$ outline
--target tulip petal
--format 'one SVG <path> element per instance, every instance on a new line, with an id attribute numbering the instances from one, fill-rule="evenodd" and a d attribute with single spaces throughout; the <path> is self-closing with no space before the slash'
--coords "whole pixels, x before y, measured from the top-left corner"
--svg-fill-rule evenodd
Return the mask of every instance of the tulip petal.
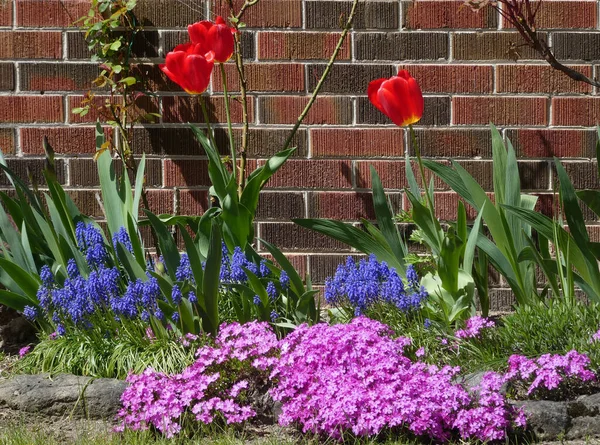
<path id="1" fill-rule="evenodd" d="M 233 54 L 234 50 L 234 39 L 229 27 L 224 24 L 214 25 L 208 32 L 207 39 L 211 49 L 215 52 L 215 62 L 223 63 L 229 60 Z"/>
<path id="2" fill-rule="evenodd" d="M 384 110 L 384 113 L 397 125 L 402 126 L 406 125 L 407 117 L 409 113 L 407 109 L 406 97 L 407 93 L 406 82 L 403 78 L 393 77 L 383 83 L 378 93 L 378 98 Z"/>
<path id="3" fill-rule="evenodd" d="M 205 21 L 200 22 L 188 26 L 188 33 L 190 37 L 192 44 L 197 45 L 201 45 L 203 49 L 203 53 L 207 53 L 210 49 L 208 42 L 207 35 L 210 28 L 213 26 L 211 22 Z"/>
<path id="4" fill-rule="evenodd" d="M 200 55 L 193 54 L 187 56 L 184 61 L 183 70 L 186 85 L 183 88 L 190 94 L 200 94 L 206 91 L 209 84 L 212 71 L 214 65 L 212 61 L 208 62 L 206 58 Z"/>
<path id="5" fill-rule="evenodd" d="M 382 84 L 388 79 L 382 78 L 373 81 L 369 83 L 367 93 L 369 99 L 373 105 L 383 113 L 385 114 L 385 111 L 382 106 L 378 98 L 378 91 Z"/>

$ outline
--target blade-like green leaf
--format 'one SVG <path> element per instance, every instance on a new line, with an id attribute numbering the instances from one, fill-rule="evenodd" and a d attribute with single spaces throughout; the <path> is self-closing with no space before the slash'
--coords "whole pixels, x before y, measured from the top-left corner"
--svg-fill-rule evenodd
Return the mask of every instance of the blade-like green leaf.
<path id="1" fill-rule="evenodd" d="M 468 203 L 475 207 L 475 204 L 468 187 L 464 183 L 459 173 L 450 167 L 430 160 L 423 160 L 424 166 L 435 173 L 438 176 L 456 192 Z"/>
<path id="2" fill-rule="evenodd" d="M 421 198 L 421 191 L 417 181 L 416 180 L 413 168 L 412 167 L 411 161 L 408 150 L 407 150 L 405 154 L 405 170 L 406 178 L 408 183 L 409 189 L 413 194 L 415 196 Z"/>
<path id="3" fill-rule="evenodd" d="M 28 298 L 16 293 L 6 290 L 0 290 L 0 304 L 11 308 L 19 312 L 23 312 L 26 306 L 37 306 L 37 303 L 32 301 Z"/>
<path id="4" fill-rule="evenodd" d="M 37 292 L 42 283 L 40 279 L 35 274 L 29 273 L 18 265 L 6 259 L 0 259 L 0 266 L 14 281 L 24 293 L 24 294 L 28 296 L 30 300 L 35 302 Z"/>
<path id="5" fill-rule="evenodd" d="M 204 272 L 202 292 L 206 314 L 202 321 L 202 326 L 206 333 L 216 334 L 219 324 L 218 299 L 219 295 L 220 273 L 222 252 L 221 243 L 221 233 L 220 228 L 217 222 L 213 221 L 211 233 L 210 244 L 205 268 Z"/>
<path id="6" fill-rule="evenodd" d="M 184 240 L 186 248 L 186 252 L 188 256 L 196 285 L 198 288 L 202 289 L 203 285 L 203 276 L 202 261 L 198 249 L 185 227 L 180 226 L 180 232 Z"/>
<path id="7" fill-rule="evenodd" d="M 468 273 L 472 273 L 473 265 L 473 261 L 475 254 L 476 247 L 479 236 L 481 224 L 481 220 L 483 215 L 483 211 L 480 211 L 477 216 L 475 220 L 474 224 L 469 235 L 465 250 L 463 262 L 463 270 Z M 482 210 L 484 209 L 485 203 L 483 204 Z"/>
<path id="8" fill-rule="evenodd" d="M 254 174 L 249 177 L 241 196 L 240 201 L 248 210 L 253 215 L 255 214 L 259 199 L 259 193 L 267 182 L 281 167 L 294 152 L 296 148 L 291 148 L 286 150 L 279 152 L 269 159 L 267 161 L 264 165 L 253 172 Z"/>
<path id="9" fill-rule="evenodd" d="M 577 197 L 582 201 L 600 218 L 600 191 L 596 190 L 582 190 L 576 192 Z"/>
<path id="10" fill-rule="evenodd" d="M 326 219 L 294 219 L 293 222 L 301 226 L 324 234 L 334 239 L 349 245 L 366 254 L 373 254 L 377 257 L 379 261 L 386 261 L 388 265 L 402 271 L 402 264 L 398 262 L 395 255 L 387 248 L 376 242 L 373 238 L 363 231 L 343 222 Z"/>
<path id="11" fill-rule="evenodd" d="M 373 192 L 372 195 L 373 203 L 378 225 L 381 232 L 384 236 L 390 249 L 395 256 L 400 264 L 404 265 L 404 259 L 407 253 L 403 248 L 398 231 L 394 223 L 393 216 L 391 211 L 379 176 L 373 166 L 370 166 Z M 403 267 L 398 272 L 405 275 L 405 268 Z"/>
<path id="12" fill-rule="evenodd" d="M 97 146 L 97 150 L 101 151 L 97 158 L 97 165 L 100 182 L 103 205 L 104 211 L 108 226 L 110 237 L 118 232 L 121 227 L 125 227 L 125 223 L 122 200 L 118 190 L 118 182 L 111 156 L 110 151 L 101 147 L 104 142 L 103 131 L 99 123 L 96 130 L 97 138 L 97 145 L 100 141 L 101 146 Z"/>
<path id="13" fill-rule="evenodd" d="M 300 295 L 304 292 L 304 288 L 302 280 L 294 267 L 284 255 L 277 247 L 270 243 L 262 239 L 260 239 L 261 246 L 265 246 L 273 258 L 279 265 L 287 274 L 290 279 L 290 284 L 292 289 L 295 294 Z"/>
<path id="14" fill-rule="evenodd" d="M 161 222 L 153 213 L 145 209 L 145 212 L 156 234 L 162 255 L 166 265 L 168 274 L 172 280 L 175 280 L 175 273 L 180 263 L 180 255 L 174 240 L 166 225 Z"/>
<path id="15" fill-rule="evenodd" d="M 138 167 L 135 180 L 135 189 L 133 201 L 131 209 L 131 215 L 135 222 L 136 220 L 137 222 L 141 196 L 144 186 L 144 177 L 146 160 L 145 157 L 145 153 L 144 153 Z"/>
<path id="16" fill-rule="evenodd" d="M 511 173 L 507 171 L 507 151 L 502 137 L 496 127 L 491 123 L 492 143 L 493 169 L 493 179 L 495 199 L 497 203 L 501 204 L 505 203 L 505 191 L 509 181 L 505 174 Z"/>

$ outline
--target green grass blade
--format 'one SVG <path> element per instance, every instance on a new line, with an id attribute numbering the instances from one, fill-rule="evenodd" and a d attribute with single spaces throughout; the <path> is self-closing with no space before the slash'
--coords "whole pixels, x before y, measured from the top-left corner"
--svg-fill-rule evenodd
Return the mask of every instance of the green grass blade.
<path id="1" fill-rule="evenodd" d="M 468 273 L 471 274 L 477 243 L 479 236 L 483 211 L 480 211 L 477 216 L 468 238 L 465 250 L 463 262 L 463 270 Z M 482 210 L 484 209 L 485 203 L 483 204 Z"/>

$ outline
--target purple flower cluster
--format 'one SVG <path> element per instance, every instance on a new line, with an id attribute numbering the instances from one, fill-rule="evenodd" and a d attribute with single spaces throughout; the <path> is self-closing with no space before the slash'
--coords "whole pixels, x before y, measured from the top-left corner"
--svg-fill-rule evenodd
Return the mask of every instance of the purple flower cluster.
<path id="1" fill-rule="evenodd" d="M 600 341 L 600 330 L 597 331 L 597 332 L 593 334 L 590 340 L 590 342 L 593 342 Z"/>
<path id="2" fill-rule="evenodd" d="M 501 389 L 505 382 L 505 377 L 499 373 L 489 372 L 483 375 L 480 385 L 473 388 L 477 394 L 477 399 L 473 407 L 459 411 L 454 424 L 460 433 L 461 437 L 470 437 L 477 438 L 485 442 L 505 439 L 507 431 L 511 430 L 513 426 L 520 427 L 526 427 L 526 419 L 523 411 L 514 408 L 501 393 Z"/>
<path id="3" fill-rule="evenodd" d="M 483 330 L 495 327 L 495 323 L 490 319 L 478 316 L 473 316 L 466 321 L 465 329 L 460 329 L 455 332 L 455 337 L 463 339 L 473 339 L 480 338 Z"/>
<path id="4" fill-rule="evenodd" d="M 71 271 L 70 275 L 61 286 L 56 283 L 48 269 L 44 271 L 45 280 L 37 292 L 37 296 L 41 310 L 45 316 L 57 325 L 57 332 L 65 333 L 65 322 L 85 327 L 90 327 L 90 316 L 94 314 L 98 308 L 104 308 L 110 305 L 119 297 L 119 288 L 121 277 L 119 270 L 115 268 L 108 268 L 101 266 L 97 269 L 92 271 L 87 279 Z M 26 308 L 25 314 L 31 319 L 40 315 L 32 308 Z"/>
<path id="5" fill-rule="evenodd" d="M 260 374 L 266 379 L 268 367 L 272 366 L 279 342 L 267 323 L 252 322 L 244 325 L 234 323 L 222 326 L 213 346 L 204 346 L 197 351 L 197 359 L 192 365 L 179 374 L 169 376 L 149 369 L 140 375 L 130 375 L 127 379 L 130 385 L 122 395 L 123 406 L 118 415 L 122 422 L 117 429 L 121 431 L 126 427 L 135 430 L 143 430 L 153 426 L 169 438 L 181 431 L 180 421 L 184 413 L 192 413 L 199 422 L 209 424 L 219 417 L 229 424 L 242 422 L 255 415 L 253 408 L 244 401 L 246 393 L 251 387 L 251 381 L 246 376 Z M 236 375 L 236 381 L 230 380 L 230 375 Z"/>
<path id="6" fill-rule="evenodd" d="M 244 269 L 246 269 L 260 278 L 268 277 L 271 273 L 270 269 L 268 268 L 264 259 L 257 265 L 257 264 L 249 260 L 240 247 L 235 247 L 233 254 L 230 256 L 226 246 L 223 242 L 222 249 L 222 255 L 220 275 L 220 279 L 221 283 L 243 283 L 247 282 L 248 278 Z"/>
<path id="7" fill-rule="evenodd" d="M 326 279 L 325 284 L 325 298 L 328 303 L 334 305 L 350 304 L 354 309 L 356 315 L 361 315 L 373 304 L 379 302 L 391 303 L 404 312 L 419 308 L 428 295 L 424 288 L 420 286 L 417 275 L 412 265 L 407 268 L 407 287 L 394 268 L 390 268 L 385 262 L 378 262 L 374 255 L 370 255 L 368 259 L 362 259 L 356 264 L 352 257 L 348 257 L 346 263 L 339 265 L 334 276 Z"/>
<path id="8" fill-rule="evenodd" d="M 519 380 L 529 384 L 526 394 L 531 395 L 539 389 L 553 390 L 559 387 L 563 381 L 568 380 L 590 381 L 595 379 L 595 374 L 589 370 L 590 360 L 588 356 L 573 350 L 564 355 L 554 354 L 545 354 L 536 359 L 530 359 L 524 356 L 518 355 L 512 355 L 508 361 L 508 370 L 505 376 L 505 381 L 512 381 Z"/>
<path id="9" fill-rule="evenodd" d="M 351 324 L 330 326 L 324 324 L 299 327 L 280 343 L 281 354 L 270 376 L 276 383 L 271 393 L 274 399 L 283 403 L 279 423 L 300 425 L 301 430 L 340 439 L 345 431 L 350 431 L 357 436 L 374 436 L 386 428 L 404 427 L 416 435 L 427 435 L 436 440 L 447 440 L 457 429 L 466 438 L 483 439 L 504 437 L 511 424 L 522 424 L 522 417 L 510 409 L 494 381 L 483 386 L 480 400 L 452 381 L 459 369 L 447 366 L 440 368 L 420 362 L 412 362 L 403 355 L 403 350 L 411 341 L 405 338 L 393 338 L 390 329 L 381 323 L 359 316 Z M 468 423 L 474 419 L 478 420 L 477 426 Z"/>
<path id="10" fill-rule="evenodd" d="M 104 264 L 108 258 L 108 254 L 104 243 L 104 239 L 100 230 L 96 228 L 93 224 L 86 224 L 80 221 L 76 226 L 76 239 L 80 251 L 85 254 L 87 263 L 92 267 L 98 267 Z"/>

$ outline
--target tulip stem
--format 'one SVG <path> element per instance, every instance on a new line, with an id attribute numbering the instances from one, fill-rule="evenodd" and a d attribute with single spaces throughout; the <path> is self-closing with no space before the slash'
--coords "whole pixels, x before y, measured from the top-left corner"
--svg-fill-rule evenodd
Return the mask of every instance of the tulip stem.
<path id="1" fill-rule="evenodd" d="M 354 0 L 351 11 L 332 55 L 326 66 L 324 71 L 320 78 L 308 103 L 299 117 L 284 144 L 283 150 L 287 150 L 289 147 L 297 131 L 316 100 L 319 93 L 339 53 L 347 35 L 351 28 L 354 17 L 356 13 L 359 0 Z"/>
<path id="2" fill-rule="evenodd" d="M 434 211 L 433 200 L 429 193 L 429 189 L 425 177 L 425 173 L 420 151 L 417 140 L 415 131 L 414 130 L 412 124 L 408 126 L 411 136 L 413 145 L 417 159 L 419 167 L 421 178 L 423 185 L 427 205 L 431 211 L 432 218 L 435 219 Z M 435 220 L 434 225 L 435 227 Z"/>
<path id="3" fill-rule="evenodd" d="M 227 78 L 224 65 L 223 63 L 219 63 L 222 77 L 223 88 L 225 100 L 225 105 L 226 115 L 228 130 L 229 143 L 231 152 L 232 160 L 232 168 L 234 180 L 237 184 L 237 167 L 236 149 L 234 143 L 233 132 L 231 120 L 230 106 L 229 101 L 229 97 L 227 85 Z"/>
<path id="4" fill-rule="evenodd" d="M 216 142 L 214 138 L 214 135 L 211 128 L 209 115 L 207 107 L 203 95 L 196 95 L 196 96 L 201 107 L 202 112 L 207 126 L 207 131 L 209 139 L 215 150 L 218 150 Z"/>

